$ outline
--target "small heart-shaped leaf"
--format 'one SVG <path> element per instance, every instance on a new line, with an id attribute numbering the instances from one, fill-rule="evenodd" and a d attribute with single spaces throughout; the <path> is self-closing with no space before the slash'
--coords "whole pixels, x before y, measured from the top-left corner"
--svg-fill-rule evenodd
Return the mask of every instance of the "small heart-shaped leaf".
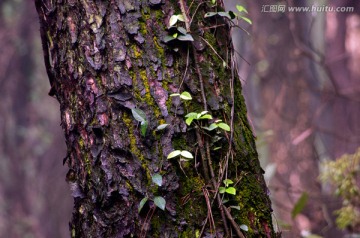
<path id="1" fill-rule="evenodd" d="M 212 17 L 213 16 L 217 15 L 217 13 L 215 12 L 207 12 L 204 16 L 204 18 Z"/>
<path id="2" fill-rule="evenodd" d="M 172 15 L 169 20 L 169 25 L 170 27 L 176 24 L 178 20 L 178 15 Z"/>
<path id="3" fill-rule="evenodd" d="M 157 131 L 165 129 L 168 125 L 169 127 L 169 124 L 162 124 L 158 126 L 156 130 L 159 130 Z"/>
<path id="4" fill-rule="evenodd" d="M 184 100 L 192 100 L 192 98 L 190 94 L 191 93 L 184 91 L 186 92 L 181 93 L 180 98 Z"/>
<path id="5" fill-rule="evenodd" d="M 226 188 L 225 192 L 229 194 L 236 195 L 236 189 L 233 187 L 229 187 L 227 188 Z"/>
<path id="6" fill-rule="evenodd" d="M 136 120 L 140 122 L 146 121 L 146 116 L 145 112 L 141 110 L 136 108 L 132 108 L 132 110 L 131 108 L 132 114 L 135 119 Z"/>
<path id="7" fill-rule="evenodd" d="M 226 124 L 226 123 L 220 122 L 222 123 L 217 123 L 217 126 L 222 129 L 226 131 L 230 131 L 231 130 L 229 125 Z"/>
<path id="8" fill-rule="evenodd" d="M 193 155 L 188 151 L 185 150 L 181 151 L 181 155 L 180 153 L 181 156 L 189 159 L 193 159 L 194 158 Z"/>
<path id="9" fill-rule="evenodd" d="M 194 41 L 193 37 L 189 34 L 185 34 L 187 35 L 181 35 L 177 37 L 178 40 L 183 41 Z"/>
<path id="10" fill-rule="evenodd" d="M 145 197 L 140 201 L 138 209 L 138 213 L 140 213 L 140 211 L 141 211 L 143 207 L 146 203 L 148 200 L 148 199 L 149 198 Z"/>
<path id="11" fill-rule="evenodd" d="M 180 150 L 174 150 L 176 151 L 172 151 L 167 157 L 167 159 L 170 159 L 178 156 L 182 153 L 181 152 Z"/>
<path id="12" fill-rule="evenodd" d="M 161 175 L 157 173 L 158 174 L 154 174 L 152 177 L 152 182 L 159 186 L 162 186 L 162 177 Z"/>
<path id="13" fill-rule="evenodd" d="M 242 224 L 241 226 L 240 224 L 240 229 L 245 230 L 243 231 L 248 231 L 248 226 L 244 224 Z"/>
<path id="14" fill-rule="evenodd" d="M 156 206 L 163 210 L 165 210 L 166 202 L 164 198 L 160 196 L 156 196 L 154 199 L 154 202 Z"/>

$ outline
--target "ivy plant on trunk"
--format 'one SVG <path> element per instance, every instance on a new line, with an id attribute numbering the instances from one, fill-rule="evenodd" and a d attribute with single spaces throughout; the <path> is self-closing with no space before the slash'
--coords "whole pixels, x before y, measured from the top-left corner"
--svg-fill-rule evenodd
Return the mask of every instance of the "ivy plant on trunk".
<path id="1" fill-rule="evenodd" d="M 247 120 L 245 103 L 241 91 L 241 85 L 234 68 L 230 31 L 234 14 L 223 10 L 221 1 L 115 0 L 67 0 L 34 0 L 39 15 L 45 63 L 51 86 L 50 94 L 60 102 L 61 119 L 67 145 L 67 155 L 64 161 L 69 167 L 67 178 L 74 200 L 73 215 L 70 224 L 71 237 L 276 237 L 272 224 L 270 200 L 257 155 L 252 132 Z"/>

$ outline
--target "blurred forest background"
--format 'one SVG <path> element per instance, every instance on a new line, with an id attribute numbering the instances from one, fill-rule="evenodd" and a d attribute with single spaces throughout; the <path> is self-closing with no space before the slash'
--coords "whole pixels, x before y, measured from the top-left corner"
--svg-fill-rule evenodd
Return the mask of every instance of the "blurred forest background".
<path id="1" fill-rule="evenodd" d="M 233 28 L 239 70 L 249 110 L 249 119 L 255 129 L 260 157 L 273 201 L 274 222 L 284 237 L 320 237 L 332 238 L 345 237 L 350 234 L 360 234 L 360 181 L 358 177 L 360 156 L 360 122 L 360 8 L 358 0 L 290 0 L 286 1 L 266 0 L 225 0 L 226 6 L 236 12 L 236 4 L 244 5 L 249 12 L 248 16 L 254 23 L 250 26 L 244 22 L 239 24 L 250 33 Z M 39 34 L 39 25 L 33 2 L 28 0 L 0 0 L 0 7 L 0 228 L 0 237 L 21 238 L 69 237 L 68 224 L 71 215 L 72 201 L 65 177 L 67 169 L 62 163 L 66 150 L 60 123 L 59 106 L 56 100 L 46 95 L 50 88 L 44 66 Z M 269 5 L 304 6 L 325 6 L 354 7 L 353 12 L 263 12 L 264 7 Z"/>

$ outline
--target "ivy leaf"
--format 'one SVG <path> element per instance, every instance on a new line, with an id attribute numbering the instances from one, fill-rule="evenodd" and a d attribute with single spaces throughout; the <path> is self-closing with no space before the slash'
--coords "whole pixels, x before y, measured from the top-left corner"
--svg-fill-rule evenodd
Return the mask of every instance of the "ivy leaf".
<path id="1" fill-rule="evenodd" d="M 217 12 L 208 12 L 204 15 L 204 19 L 205 18 L 211 17 L 217 15 Z"/>
<path id="2" fill-rule="evenodd" d="M 230 126 L 225 123 L 221 123 L 223 122 L 219 123 L 218 122 L 217 126 L 222 129 L 226 131 L 230 131 L 230 129 L 231 131 Z"/>
<path id="3" fill-rule="evenodd" d="M 142 121 L 141 124 L 141 135 L 144 136 L 146 135 L 147 128 L 148 126 L 148 122 L 146 121 Z"/>
<path id="4" fill-rule="evenodd" d="M 154 199 L 154 202 L 156 206 L 163 210 L 165 210 L 165 208 L 166 202 L 164 198 L 160 196 L 156 196 Z"/>
<path id="5" fill-rule="evenodd" d="M 180 152 L 182 153 L 180 155 L 184 157 L 189 159 L 193 159 L 194 158 L 193 155 L 188 151 L 184 150 Z"/>
<path id="6" fill-rule="evenodd" d="M 226 68 L 227 66 L 227 64 L 224 60 L 223 62 L 223 67 Z"/>
<path id="7" fill-rule="evenodd" d="M 178 19 L 178 15 L 172 15 L 169 20 L 169 27 L 173 26 L 177 23 Z"/>
<path id="8" fill-rule="evenodd" d="M 191 112 L 189 113 L 184 117 L 187 118 L 186 121 L 185 121 L 188 126 L 190 126 L 193 120 L 197 118 L 198 116 L 198 114 L 194 112 Z"/>
<path id="9" fill-rule="evenodd" d="M 159 186 L 162 186 L 162 177 L 161 175 L 157 173 L 158 174 L 154 174 L 152 177 L 152 182 Z"/>
<path id="10" fill-rule="evenodd" d="M 184 16 L 182 14 L 178 14 L 177 17 L 178 20 L 184 22 L 185 22 Z"/>
<path id="11" fill-rule="evenodd" d="M 248 231 L 248 226 L 244 224 L 242 224 L 241 226 L 240 224 L 240 229 L 245 230 L 243 231 Z"/>
<path id="12" fill-rule="evenodd" d="M 136 120 L 140 122 L 142 122 L 146 121 L 146 113 L 145 115 L 144 111 L 141 110 L 136 108 L 132 108 L 132 110 L 131 108 L 132 114 L 135 119 Z"/>
<path id="13" fill-rule="evenodd" d="M 217 14 L 220 16 L 225 17 L 231 20 L 232 19 L 233 19 L 229 13 L 230 12 L 218 12 Z"/>
<path id="14" fill-rule="evenodd" d="M 231 206 L 229 207 L 240 211 L 240 206 Z"/>
<path id="15" fill-rule="evenodd" d="M 305 208 L 308 198 L 308 194 L 305 192 L 302 193 L 302 194 L 294 206 L 294 207 L 291 213 L 292 218 L 294 218 Z"/>
<path id="16" fill-rule="evenodd" d="M 173 36 L 169 35 L 168 35 L 163 38 L 163 42 L 166 43 L 175 39 Z"/>
<path id="17" fill-rule="evenodd" d="M 140 201 L 138 209 L 138 213 L 140 213 L 140 212 L 148 200 L 148 199 L 149 198 L 145 197 Z"/>
<path id="18" fill-rule="evenodd" d="M 207 114 L 202 116 L 198 119 L 212 119 L 212 116 L 210 114 Z"/>
<path id="19" fill-rule="evenodd" d="M 225 187 L 219 187 L 219 193 L 221 194 L 225 193 L 226 189 Z"/>
<path id="20" fill-rule="evenodd" d="M 223 182 L 227 188 L 230 184 L 233 184 L 233 181 L 229 179 L 225 179 L 224 181 L 223 179 Z"/>
<path id="21" fill-rule="evenodd" d="M 180 98 L 184 100 L 192 100 L 192 98 L 190 94 L 191 93 L 184 91 L 186 92 L 181 93 Z"/>
<path id="22" fill-rule="evenodd" d="M 191 112 L 189 113 L 186 115 L 185 114 L 185 118 L 193 118 L 193 119 L 197 118 L 198 114 L 199 113 Z"/>
<path id="23" fill-rule="evenodd" d="M 177 29 L 181 34 L 186 35 L 187 33 L 186 29 L 182 27 L 177 27 Z"/>
<path id="24" fill-rule="evenodd" d="M 207 111 L 202 111 L 199 115 L 198 113 L 198 118 L 203 115 L 207 114 L 209 112 Z"/>
<path id="25" fill-rule="evenodd" d="M 236 5 L 236 7 L 239 12 L 243 12 L 248 13 L 245 7 L 244 7 L 240 5 Z"/>
<path id="26" fill-rule="evenodd" d="M 251 25 L 252 25 L 252 21 L 248 18 L 247 17 L 239 16 L 239 17 Z"/>
<path id="27" fill-rule="evenodd" d="M 192 122 L 194 119 L 195 118 L 190 117 L 185 120 L 185 121 L 188 126 L 190 126 Z"/>
<path id="28" fill-rule="evenodd" d="M 163 130 L 164 129 L 168 126 L 170 125 L 168 124 L 162 124 L 160 125 L 155 129 L 159 131 L 159 130 Z"/>
<path id="29" fill-rule="evenodd" d="M 210 131 L 211 131 L 217 128 L 218 126 L 217 127 L 216 123 L 212 123 L 209 127 L 202 127 L 202 128 L 207 130 Z"/>
<path id="30" fill-rule="evenodd" d="M 194 41 L 193 36 L 192 38 L 191 34 L 187 34 L 185 35 L 181 35 L 177 37 L 178 40 L 183 41 Z"/>
<path id="31" fill-rule="evenodd" d="M 233 187 L 229 187 L 227 188 L 226 188 L 225 192 L 229 194 L 236 195 L 236 189 Z"/>
<path id="32" fill-rule="evenodd" d="M 181 152 L 180 150 L 174 150 L 176 151 L 172 151 L 167 157 L 167 159 L 170 159 L 178 156 L 182 153 Z"/>

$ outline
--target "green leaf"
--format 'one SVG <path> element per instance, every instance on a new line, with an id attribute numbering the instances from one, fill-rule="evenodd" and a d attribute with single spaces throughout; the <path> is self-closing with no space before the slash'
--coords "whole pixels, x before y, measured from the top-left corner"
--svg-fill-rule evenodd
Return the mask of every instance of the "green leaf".
<path id="1" fill-rule="evenodd" d="M 242 224 L 241 226 L 240 224 L 240 229 L 245 230 L 243 231 L 248 231 L 248 226 L 244 224 Z"/>
<path id="2" fill-rule="evenodd" d="M 152 177 L 152 182 L 159 186 L 162 186 L 162 177 L 161 175 L 157 173 L 158 174 L 154 174 Z"/>
<path id="3" fill-rule="evenodd" d="M 292 217 L 293 218 L 294 218 L 305 208 L 308 198 L 308 194 L 305 192 L 302 193 L 302 194 L 294 206 L 294 207 L 291 213 Z"/>
<path id="4" fill-rule="evenodd" d="M 180 94 L 178 93 L 172 93 L 174 94 L 170 94 L 170 97 L 180 96 Z"/>
<path id="5" fill-rule="evenodd" d="M 224 181 L 223 179 L 223 182 L 227 188 L 230 184 L 233 184 L 233 181 L 229 179 L 225 179 Z"/>
<path id="6" fill-rule="evenodd" d="M 165 210 L 165 208 L 166 202 L 164 198 L 160 196 L 156 196 L 154 199 L 154 202 L 156 206 L 163 210 Z"/>
<path id="7" fill-rule="evenodd" d="M 178 14 L 177 17 L 178 20 L 184 22 L 185 22 L 184 16 L 182 14 Z"/>
<path id="8" fill-rule="evenodd" d="M 148 122 L 146 121 L 142 121 L 141 124 L 141 135 L 144 136 L 146 135 L 147 128 L 148 126 Z"/>
<path id="9" fill-rule="evenodd" d="M 219 193 L 221 194 L 225 193 L 226 189 L 225 187 L 219 187 Z"/>
<path id="10" fill-rule="evenodd" d="M 149 198 L 145 197 L 140 201 L 138 209 L 138 213 L 140 213 L 140 211 L 141 211 L 143 207 L 146 203 L 148 200 L 148 199 Z"/>
<path id="11" fill-rule="evenodd" d="M 187 34 L 185 35 L 181 35 L 177 37 L 178 40 L 183 41 L 194 41 L 193 36 L 192 38 L 191 34 Z"/>
<path id="12" fill-rule="evenodd" d="M 136 120 L 140 122 L 146 121 L 146 116 L 145 112 L 141 110 L 136 108 L 132 108 L 132 110 L 131 108 L 132 114 L 135 119 Z"/>
<path id="13" fill-rule="evenodd" d="M 231 20 L 232 18 L 230 14 L 228 13 L 230 12 L 218 12 L 217 14 L 220 16 L 225 17 Z"/>
<path id="14" fill-rule="evenodd" d="M 198 114 L 194 112 L 191 112 L 189 113 L 184 117 L 187 118 L 186 121 L 185 121 L 188 126 L 190 126 L 194 118 L 195 119 L 196 119 L 198 115 Z"/>
<path id="15" fill-rule="evenodd" d="M 233 187 L 229 187 L 227 188 L 226 188 L 225 192 L 229 194 L 236 195 L 236 189 Z"/>
<path id="16" fill-rule="evenodd" d="M 211 131 L 217 128 L 218 126 L 217 127 L 216 123 L 212 123 L 209 127 L 202 127 L 202 128 L 207 130 L 210 131 Z"/>
<path id="17" fill-rule="evenodd" d="M 162 124 L 158 126 L 156 130 L 159 130 L 157 131 L 165 129 L 168 125 L 169 127 L 169 124 Z"/>
<path id="18" fill-rule="evenodd" d="M 198 113 L 192 112 L 188 113 L 186 116 L 185 114 L 185 118 L 193 118 L 193 119 L 197 118 Z"/>
<path id="19" fill-rule="evenodd" d="M 171 152 L 167 157 L 167 159 L 169 159 L 179 156 L 181 153 L 181 151 L 179 150 L 175 150 Z"/>
<path id="20" fill-rule="evenodd" d="M 243 12 L 248 13 L 248 12 L 245 7 L 244 7 L 240 5 L 236 5 L 236 7 L 239 12 Z"/>
<path id="21" fill-rule="evenodd" d="M 207 115 L 204 115 L 197 119 L 212 119 L 212 116 L 209 114 L 205 114 Z"/>
<path id="22" fill-rule="evenodd" d="M 229 207 L 240 211 L 240 206 L 231 206 Z"/>
<path id="23" fill-rule="evenodd" d="M 194 158 L 193 155 L 188 151 L 185 150 L 181 151 L 181 155 L 180 153 L 181 156 L 189 159 L 193 159 Z"/>
<path id="24" fill-rule="evenodd" d="M 252 22 L 249 18 L 241 16 L 239 17 L 242 19 L 251 25 L 252 25 Z"/>
<path id="25" fill-rule="evenodd" d="M 186 92 L 181 93 L 180 98 L 184 100 L 192 100 L 192 98 L 190 94 L 191 93 L 184 91 Z"/>
<path id="26" fill-rule="evenodd" d="M 211 0 L 212 4 L 215 4 L 216 2 L 216 0 Z"/>
<path id="27" fill-rule="evenodd" d="M 178 36 L 178 33 L 175 33 L 172 35 L 175 40 Z"/>
<path id="28" fill-rule="evenodd" d="M 192 122 L 194 119 L 195 118 L 190 117 L 185 120 L 185 121 L 188 126 L 190 126 Z"/>
<path id="29" fill-rule="evenodd" d="M 226 131 L 230 131 L 231 130 L 229 125 L 226 124 L 226 123 L 220 122 L 222 123 L 217 123 L 217 126 L 222 129 Z"/>
<path id="30" fill-rule="evenodd" d="M 231 200 L 225 199 L 221 202 L 224 204 L 230 201 Z"/>
<path id="31" fill-rule="evenodd" d="M 173 36 L 169 35 L 168 35 L 163 38 L 163 42 L 166 43 L 175 39 Z"/>
<path id="32" fill-rule="evenodd" d="M 169 20 L 169 25 L 170 27 L 176 24 L 178 20 L 178 15 L 172 15 Z"/>
<path id="33" fill-rule="evenodd" d="M 199 117 L 208 113 L 208 111 L 202 111 L 202 112 L 198 114 L 197 118 L 199 118 Z"/>
<path id="34" fill-rule="evenodd" d="M 188 34 L 187 33 L 186 29 L 182 27 L 177 27 L 178 32 L 179 32 L 184 35 Z"/>
<path id="35" fill-rule="evenodd" d="M 208 12 L 204 15 L 204 19 L 205 18 L 211 17 L 217 15 L 217 12 Z"/>

